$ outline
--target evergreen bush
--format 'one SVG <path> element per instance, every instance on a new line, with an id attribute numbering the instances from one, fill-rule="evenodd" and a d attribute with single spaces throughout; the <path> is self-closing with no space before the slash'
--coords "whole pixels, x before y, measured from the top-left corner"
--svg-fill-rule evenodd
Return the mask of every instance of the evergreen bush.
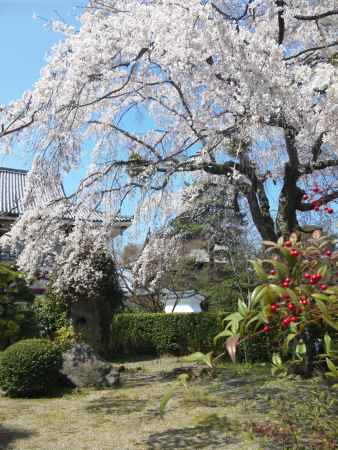
<path id="1" fill-rule="evenodd" d="M 45 339 L 26 339 L 18 342 L 10 346 L 0 355 L 0 386 L 10 397 L 29 397 L 39 395 L 47 394 L 54 388 L 58 381 L 59 373 L 62 366 L 62 356 L 61 351 L 58 346 Z"/>

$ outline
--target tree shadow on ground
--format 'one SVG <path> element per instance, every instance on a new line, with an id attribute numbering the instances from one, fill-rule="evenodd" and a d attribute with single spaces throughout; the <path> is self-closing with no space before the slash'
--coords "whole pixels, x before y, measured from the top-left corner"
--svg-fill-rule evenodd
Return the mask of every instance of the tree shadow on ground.
<path id="1" fill-rule="evenodd" d="M 148 385 L 152 383 L 158 383 L 160 382 L 167 383 L 169 382 L 165 378 L 161 372 L 151 374 L 147 374 L 140 372 L 141 373 L 136 373 L 128 374 L 124 381 L 126 386 L 137 387 L 147 386 Z"/>
<path id="2" fill-rule="evenodd" d="M 152 450 L 164 449 L 168 450 L 187 449 L 201 449 L 206 448 L 211 449 L 224 448 L 225 445 L 235 444 L 238 440 L 215 431 L 206 426 L 196 426 L 198 427 L 188 428 L 171 429 L 163 432 L 150 435 L 146 443 L 147 449 Z"/>
<path id="3" fill-rule="evenodd" d="M 133 413 L 142 411 L 146 405 L 146 401 L 138 399 L 102 397 L 102 398 L 97 399 L 90 401 L 89 405 L 86 406 L 86 410 L 90 413 L 100 414 L 105 415 L 128 415 Z"/>
<path id="4" fill-rule="evenodd" d="M 31 437 L 34 433 L 28 430 L 27 430 L 16 428 L 5 426 L 0 424 L 0 449 L 3 450 L 11 448 L 18 448 L 17 446 L 15 447 L 10 446 L 17 440 L 20 439 L 25 439 Z"/>

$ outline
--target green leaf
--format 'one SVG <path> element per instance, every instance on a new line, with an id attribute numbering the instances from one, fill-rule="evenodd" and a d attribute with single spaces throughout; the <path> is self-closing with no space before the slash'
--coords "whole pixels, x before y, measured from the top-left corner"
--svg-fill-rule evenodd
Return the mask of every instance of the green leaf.
<path id="1" fill-rule="evenodd" d="M 161 398 L 159 411 L 161 416 L 163 416 L 165 412 L 167 404 L 172 398 L 175 392 L 175 390 L 176 386 L 174 385 L 164 394 L 165 395 Z"/>
<path id="2" fill-rule="evenodd" d="M 336 377 L 338 377 L 338 370 L 334 363 L 328 358 L 326 358 L 326 362 L 329 369 L 332 374 Z"/>
<path id="3" fill-rule="evenodd" d="M 257 260 L 256 261 L 252 260 L 250 262 L 252 265 L 256 273 L 257 277 L 261 280 L 265 282 L 268 280 L 268 276 L 264 269 L 263 269 L 261 261 Z"/>
<path id="4" fill-rule="evenodd" d="M 281 236 L 277 241 L 277 245 L 279 246 L 283 246 L 284 240 L 283 236 L 282 238 Z"/>
<path id="5" fill-rule="evenodd" d="M 331 353 L 331 348 L 332 340 L 330 336 L 326 333 L 324 337 L 324 341 L 325 351 L 328 355 Z"/>
<path id="6" fill-rule="evenodd" d="M 325 278 L 328 272 L 328 268 L 329 269 L 327 265 L 323 265 L 318 269 L 318 273 L 324 278 Z"/>
<path id="7" fill-rule="evenodd" d="M 248 327 L 253 323 L 259 321 L 259 316 L 258 314 L 256 315 L 249 320 L 246 325 Z"/>
<path id="8" fill-rule="evenodd" d="M 256 302 L 259 302 L 267 295 L 268 291 L 268 286 L 264 285 L 262 290 L 257 294 L 256 298 Z"/>
<path id="9" fill-rule="evenodd" d="M 298 303 L 298 298 L 295 292 L 290 288 L 286 288 L 285 290 L 286 292 L 291 298 L 293 302 Z"/>
<path id="10" fill-rule="evenodd" d="M 201 352 L 196 352 L 183 358 L 181 359 L 185 362 L 205 362 L 206 358 L 206 354 L 205 354 Z"/>
<path id="11" fill-rule="evenodd" d="M 186 388 L 188 388 L 189 374 L 185 373 L 180 374 L 177 378 L 178 382 L 184 386 Z"/>
<path id="12" fill-rule="evenodd" d="M 271 262 L 274 267 L 277 271 L 280 278 L 286 278 L 288 273 L 288 268 L 285 264 L 278 261 L 272 260 Z"/>
<path id="13" fill-rule="evenodd" d="M 235 320 L 239 321 L 243 319 L 243 317 L 239 312 L 236 312 L 232 313 L 227 316 L 226 316 L 225 320 L 227 321 L 231 321 Z"/>
<path id="14" fill-rule="evenodd" d="M 304 342 L 301 342 L 297 344 L 295 351 L 296 356 L 300 359 L 303 360 L 303 358 L 307 351 L 306 346 Z"/>
<path id="15" fill-rule="evenodd" d="M 285 292 L 285 288 L 283 288 L 280 286 L 274 284 L 270 284 L 270 288 L 278 295 L 276 296 L 282 296 Z"/>
<path id="16" fill-rule="evenodd" d="M 273 353 L 272 357 L 272 361 L 273 365 L 277 366 L 278 367 L 283 365 L 282 360 L 279 354 L 277 353 Z"/>
<path id="17" fill-rule="evenodd" d="M 234 334 L 228 329 L 226 329 L 222 331 L 215 336 L 213 340 L 213 341 L 215 345 L 220 338 L 232 336 Z"/>
<path id="18" fill-rule="evenodd" d="M 206 357 L 205 361 L 208 367 L 212 369 L 214 367 L 213 358 L 213 352 L 209 352 L 206 356 Z"/>
<path id="19" fill-rule="evenodd" d="M 288 349 L 289 343 L 298 335 L 295 333 L 289 333 L 284 342 L 284 348 L 286 352 Z"/>
<path id="20" fill-rule="evenodd" d="M 257 297 L 262 290 L 263 290 L 265 286 L 263 285 L 258 285 L 251 294 L 250 297 L 250 304 L 254 305 L 257 301 Z"/>
<path id="21" fill-rule="evenodd" d="M 238 311 L 243 317 L 247 314 L 248 308 L 246 304 L 240 299 L 238 301 Z"/>
<path id="22" fill-rule="evenodd" d="M 328 311 L 326 305 L 320 300 L 316 298 L 316 303 L 324 318 L 325 315 L 327 318 L 328 314 Z"/>
<path id="23" fill-rule="evenodd" d="M 337 331 L 338 331 L 338 324 L 337 322 L 333 322 L 329 317 L 325 316 L 323 316 L 323 320 L 331 327 Z"/>
<path id="24" fill-rule="evenodd" d="M 319 293 L 316 293 L 312 294 L 312 297 L 316 299 L 324 301 L 328 301 L 329 299 L 329 297 L 327 295 Z"/>
<path id="25" fill-rule="evenodd" d="M 282 248 L 281 246 L 280 251 L 284 257 L 285 257 L 287 261 L 289 266 L 292 267 L 294 266 L 296 262 L 296 258 L 293 258 L 290 253 L 290 251 L 283 247 Z"/>

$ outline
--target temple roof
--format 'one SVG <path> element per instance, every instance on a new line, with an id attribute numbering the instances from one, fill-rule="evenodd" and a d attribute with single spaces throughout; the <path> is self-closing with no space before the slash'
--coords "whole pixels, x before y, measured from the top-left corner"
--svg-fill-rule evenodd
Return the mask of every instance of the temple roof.
<path id="1" fill-rule="evenodd" d="M 21 200 L 24 194 L 25 182 L 27 171 L 24 170 L 12 169 L 0 167 L 0 214 L 4 215 L 17 216 L 23 213 L 23 209 Z"/>
<path id="2" fill-rule="evenodd" d="M 25 170 L 0 167 L 0 217 L 16 218 L 24 212 L 23 200 L 25 192 L 26 182 L 28 171 Z M 36 186 L 34 186 L 34 197 L 31 202 L 31 206 L 36 207 L 43 207 L 56 200 L 64 198 L 65 194 L 62 183 L 51 183 L 45 184 L 41 182 Z M 87 207 L 82 207 L 77 210 L 77 215 L 80 219 L 89 220 L 96 222 L 103 222 L 103 217 L 100 212 L 90 211 Z M 131 217 L 123 216 L 114 217 L 113 221 L 115 226 L 126 227 L 130 225 Z"/>

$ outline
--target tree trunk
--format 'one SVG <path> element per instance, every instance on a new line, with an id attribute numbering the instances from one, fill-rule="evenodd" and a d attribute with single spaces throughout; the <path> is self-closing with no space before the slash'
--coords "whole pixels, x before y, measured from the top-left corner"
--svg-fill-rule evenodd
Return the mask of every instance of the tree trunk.
<path id="1" fill-rule="evenodd" d="M 299 177 L 298 168 L 288 163 L 285 166 L 284 183 L 280 194 L 278 210 L 276 221 L 277 232 L 279 236 L 288 236 L 290 233 L 299 229 L 299 225 L 297 217 L 297 206 L 301 201 L 304 191 L 297 186 L 297 181 Z"/>
<path id="2" fill-rule="evenodd" d="M 111 345 L 112 333 L 112 320 L 113 312 L 111 300 L 100 299 L 102 300 L 91 301 L 85 300 L 76 302 L 71 305 L 70 314 L 75 333 L 79 334 L 81 339 L 92 347 L 96 354 L 103 358 L 109 358 Z"/>

